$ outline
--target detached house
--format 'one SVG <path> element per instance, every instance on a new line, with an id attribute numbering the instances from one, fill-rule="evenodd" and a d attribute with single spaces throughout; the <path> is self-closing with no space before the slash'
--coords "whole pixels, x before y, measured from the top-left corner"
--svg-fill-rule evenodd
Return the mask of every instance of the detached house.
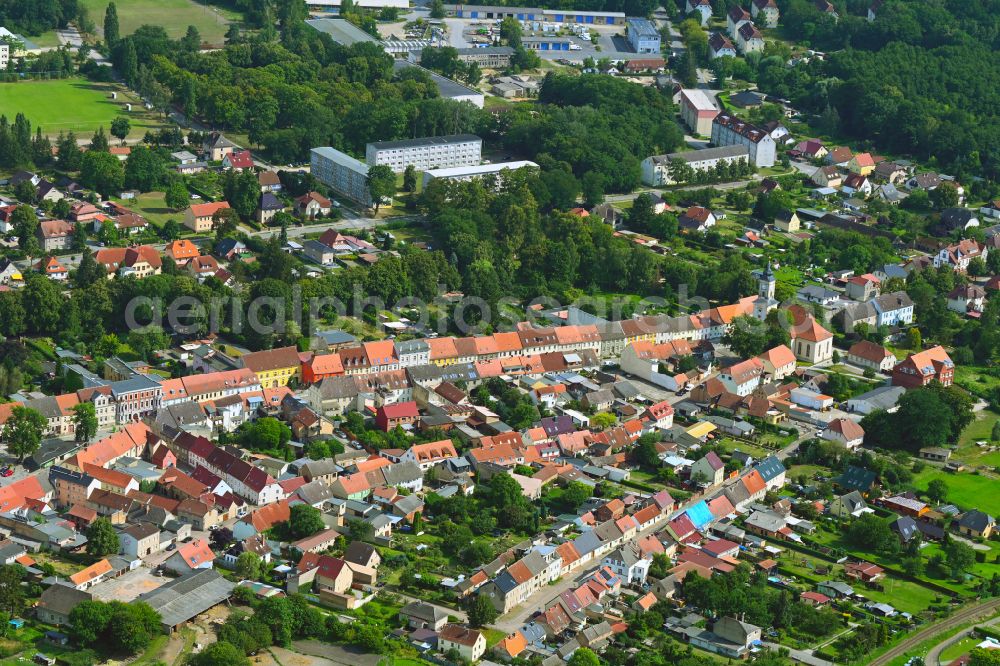
<path id="1" fill-rule="evenodd" d="M 685 5 L 685 15 L 689 15 L 695 12 L 698 13 L 700 23 L 703 27 L 707 25 L 712 16 L 713 11 L 710 0 L 686 0 Z"/>
<path id="2" fill-rule="evenodd" d="M 865 432 L 863 428 L 855 421 L 845 418 L 831 420 L 821 434 L 821 438 L 831 441 L 836 441 L 844 445 L 847 449 L 852 450 L 861 446 L 863 442 Z"/>
<path id="3" fill-rule="evenodd" d="M 700 206 L 695 206 L 690 208 L 682 215 L 678 219 L 680 228 L 692 231 L 703 232 L 716 224 L 717 220 L 716 216 L 709 210 Z"/>
<path id="4" fill-rule="evenodd" d="M 737 57 L 737 50 L 733 44 L 724 34 L 717 32 L 713 32 L 708 40 L 710 57 L 713 59 L 723 57 Z"/>
<path id="5" fill-rule="evenodd" d="M 219 161 L 239 148 L 237 145 L 225 138 L 223 134 L 217 132 L 213 132 L 207 137 L 203 146 L 203 150 L 210 161 Z"/>
<path id="6" fill-rule="evenodd" d="M 229 203 L 225 201 L 199 204 L 193 204 L 186 210 L 184 223 L 186 227 L 197 233 L 201 233 L 213 230 L 215 222 L 215 217 L 219 212 L 230 208 Z"/>
<path id="7" fill-rule="evenodd" d="M 879 372 L 890 372 L 897 362 L 896 358 L 889 350 L 882 346 L 867 340 L 861 340 L 850 347 L 848 354 L 848 361 L 863 368 L 871 368 Z"/>
<path id="8" fill-rule="evenodd" d="M 763 353 L 759 358 L 763 365 L 763 370 L 773 381 L 780 381 L 794 372 L 796 367 L 796 359 L 794 354 L 788 346 L 784 345 L 780 345 Z"/>
<path id="9" fill-rule="evenodd" d="M 986 260 L 988 253 L 988 247 L 973 239 L 965 239 L 941 249 L 933 259 L 933 264 L 936 269 L 944 265 L 951 266 L 954 271 L 963 273 L 967 271 L 970 261 L 976 258 Z"/>
<path id="10" fill-rule="evenodd" d="M 752 0 L 750 11 L 754 19 L 768 28 L 773 28 L 777 26 L 779 18 L 779 8 L 774 0 Z"/>
<path id="11" fill-rule="evenodd" d="M 724 479 L 725 467 L 723 462 L 713 450 L 695 462 L 690 468 L 691 480 L 695 482 L 702 477 L 709 486 L 716 486 L 722 483 Z"/>
<path id="12" fill-rule="evenodd" d="M 738 32 L 742 26 L 752 22 L 752 16 L 744 9 L 738 5 L 734 4 L 730 9 L 727 15 L 727 32 L 732 39 L 737 39 Z"/>
<path id="13" fill-rule="evenodd" d="M 485 653 L 487 642 L 485 637 L 480 631 L 456 624 L 446 624 L 438 634 L 438 651 L 446 653 L 454 649 L 467 663 L 474 663 Z"/>
<path id="14" fill-rule="evenodd" d="M 764 362 L 759 358 L 751 358 L 722 370 L 719 375 L 719 379 L 731 393 L 744 397 L 750 394 L 759 385 L 764 373 Z"/>
<path id="15" fill-rule="evenodd" d="M 759 52 L 763 51 L 765 44 L 762 33 L 752 22 L 746 22 L 738 30 L 736 39 L 741 52 L 745 54 Z"/>
<path id="16" fill-rule="evenodd" d="M 996 522 L 994 517 L 981 511 L 973 509 L 967 512 L 960 517 L 956 523 L 955 528 L 959 533 L 968 536 L 989 539 L 995 529 Z"/>
<path id="17" fill-rule="evenodd" d="M 817 169 L 810 177 L 813 183 L 821 187 L 836 188 L 840 187 L 843 182 L 841 173 L 837 166 L 833 165 L 828 165 Z"/>
<path id="18" fill-rule="evenodd" d="M 982 312 L 985 306 L 986 294 L 985 290 L 975 285 L 963 285 L 955 288 L 948 295 L 948 300 L 947 304 L 949 309 L 960 314 L 964 315 L 970 312 Z"/>
<path id="19" fill-rule="evenodd" d="M 331 201 L 313 190 L 295 199 L 295 208 L 296 214 L 305 219 L 310 220 L 316 219 L 317 217 L 329 215 L 332 207 Z"/>

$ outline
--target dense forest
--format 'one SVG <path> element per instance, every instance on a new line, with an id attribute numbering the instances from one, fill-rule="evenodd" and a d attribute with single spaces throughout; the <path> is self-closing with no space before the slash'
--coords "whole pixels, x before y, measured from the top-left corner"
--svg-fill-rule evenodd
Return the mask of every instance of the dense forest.
<path id="1" fill-rule="evenodd" d="M 960 176 L 981 175 L 997 181 L 1000 176 L 1000 60 L 995 56 L 1000 44 L 1000 1 L 967 2 L 960 0 L 886 0 L 872 23 L 866 20 L 868 2 L 836 3 L 840 12 L 839 20 L 820 14 L 809 0 L 780 0 L 784 34 L 795 35 L 795 40 L 827 53 L 825 60 L 815 58 L 789 66 L 780 55 L 753 60 L 755 78 L 762 90 L 790 100 L 793 106 L 819 115 L 826 130 L 871 142 L 876 149 L 915 156 Z"/>
<path id="2" fill-rule="evenodd" d="M 77 19 L 79 12 L 77 0 L 0 0 L 0 26 L 5 27 L 12 32 L 25 34 L 29 36 L 37 35 L 50 29 L 65 27 L 69 21 Z"/>

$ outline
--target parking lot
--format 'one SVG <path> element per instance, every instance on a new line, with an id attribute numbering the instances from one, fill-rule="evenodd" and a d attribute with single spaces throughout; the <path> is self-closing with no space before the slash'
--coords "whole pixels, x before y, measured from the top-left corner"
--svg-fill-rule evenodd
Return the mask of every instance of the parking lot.
<path id="1" fill-rule="evenodd" d="M 580 24 L 522 20 L 522 38 L 553 37 L 567 37 L 572 41 L 570 50 L 537 50 L 539 57 L 549 60 L 566 59 L 579 62 L 588 57 L 598 59 L 607 57 L 613 60 L 623 60 L 650 57 L 633 52 L 625 39 L 625 25 Z M 446 31 L 446 44 L 456 48 L 467 48 L 475 46 L 492 44 L 497 35 L 499 20 L 483 18 L 449 17 L 442 20 Z M 425 7 L 417 7 L 400 17 L 399 22 L 378 25 L 382 37 L 413 38 L 404 34 L 404 22 L 429 18 Z"/>

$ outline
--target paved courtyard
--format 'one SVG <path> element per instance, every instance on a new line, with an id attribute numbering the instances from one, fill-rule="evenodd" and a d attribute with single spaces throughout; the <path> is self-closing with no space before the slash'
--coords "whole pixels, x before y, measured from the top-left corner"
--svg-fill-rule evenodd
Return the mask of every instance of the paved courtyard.
<path id="1" fill-rule="evenodd" d="M 144 567 L 140 567 L 121 576 L 101 583 L 91 589 L 96 599 L 103 601 L 118 601 L 127 603 L 132 601 L 142 594 L 156 589 L 172 579 L 153 575 L 151 570 Z"/>

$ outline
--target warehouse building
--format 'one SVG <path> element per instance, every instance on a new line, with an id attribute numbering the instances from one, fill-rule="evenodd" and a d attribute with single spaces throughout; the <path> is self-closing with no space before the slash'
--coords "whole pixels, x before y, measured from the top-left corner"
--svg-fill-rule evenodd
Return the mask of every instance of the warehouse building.
<path id="1" fill-rule="evenodd" d="M 229 599 L 236 585 L 226 579 L 214 569 L 202 569 L 173 580 L 152 591 L 140 595 L 137 600 L 149 604 L 160 616 L 162 629 L 169 634 L 180 625 L 215 606 Z"/>
<path id="2" fill-rule="evenodd" d="M 569 37 L 542 36 L 544 37 L 526 37 L 522 38 L 522 45 L 527 49 L 538 51 L 571 51 L 570 47 L 573 42 Z"/>
<path id="3" fill-rule="evenodd" d="M 670 166 L 677 160 L 683 161 L 690 167 L 696 171 L 705 171 L 713 168 L 720 163 L 733 163 L 742 160 L 749 161 L 749 152 L 746 146 L 734 145 L 708 149 L 650 156 L 641 163 L 643 183 L 654 187 L 676 184 L 670 173 Z"/>
<path id="4" fill-rule="evenodd" d="M 510 47 L 503 46 L 499 47 L 473 48 L 461 48 L 457 49 L 458 59 L 464 63 L 475 62 L 480 68 L 505 69 L 509 67 L 514 53 L 514 49 Z"/>
<path id="5" fill-rule="evenodd" d="M 436 179 L 443 179 L 455 181 L 465 181 L 501 173 L 506 170 L 515 170 L 528 167 L 539 167 L 536 163 L 529 161 L 514 161 L 474 166 L 438 169 L 426 171 L 423 177 L 423 185 L 425 189 L 430 182 Z"/>
<path id="6" fill-rule="evenodd" d="M 627 39 L 633 50 L 637 53 L 652 53 L 659 54 L 661 51 L 661 41 L 659 32 L 652 22 L 644 18 L 627 18 Z"/>
<path id="7" fill-rule="evenodd" d="M 315 178 L 338 194 L 366 207 L 372 206 L 372 200 L 367 184 L 368 165 L 342 152 L 331 147 L 318 147 L 311 150 L 311 173 Z"/>
<path id="8" fill-rule="evenodd" d="M 625 25 L 626 15 L 622 12 L 588 11 L 548 9 L 520 7 L 464 5 L 445 5 L 446 14 L 450 17 L 493 20 L 511 17 L 521 21 L 532 21 L 576 24 L 617 25 Z"/>
<path id="9" fill-rule="evenodd" d="M 469 134 L 443 136 L 369 143 L 366 148 L 366 160 L 369 166 L 384 165 L 390 166 L 395 173 L 402 173 L 409 165 L 420 171 L 452 167 L 474 166 L 481 162 L 482 150 L 482 138 Z"/>
<path id="10" fill-rule="evenodd" d="M 363 42 L 377 42 L 375 38 L 345 19 L 322 18 L 307 20 L 306 23 L 315 29 L 329 35 L 334 42 L 347 46 Z"/>
<path id="11" fill-rule="evenodd" d="M 409 0 L 355 0 L 352 4 L 356 7 L 364 9 L 371 9 L 394 8 L 401 10 L 409 10 Z M 341 0 L 305 0 L 308 10 L 315 12 L 330 12 L 339 11 L 341 4 Z"/>

